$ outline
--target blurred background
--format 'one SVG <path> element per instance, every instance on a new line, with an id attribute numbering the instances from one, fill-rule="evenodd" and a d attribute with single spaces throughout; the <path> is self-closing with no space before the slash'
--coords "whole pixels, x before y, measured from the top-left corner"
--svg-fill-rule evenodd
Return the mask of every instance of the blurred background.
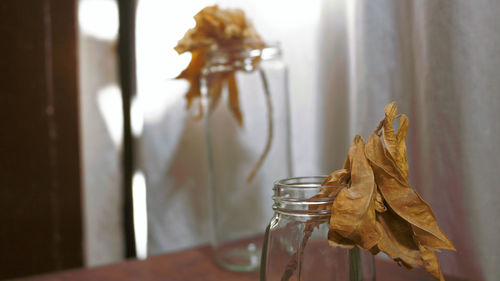
<path id="1" fill-rule="evenodd" d="M 91 267 L 119 262 L 127 258 L 140 258 L 173 252 L 209 243 L 208 192 L 204 185 L 207 175 L 202 123 L 195 121 L 185 109 L 186 81 L 172 79 L 189 64 L 190 54 L 179 55 L 172 49 L 188 29 L 194 26 L 193 15 L 207 5 L 242 8 L 265 40 L 281 42 L 284 60 L 289 67 L 293 176 L 326 174 L 341 167 L 353 136 L 358 133 L 367 138 L 382 118 L 384 105 L 395 100 L 411 122 L 407 141 L 412 185 L 434 209 L 440 225 L 457 247 L 457 252 L 438 254 L 444 272 L 465 280 L 497 280 L 499 275 L 500 192 L 497 187 L 500 152 L 495 147 L 500 141 L 500 39 L 499 24 L 500 3 L 494 0 L 418 1 L 377 0 L 253 1 L 74 0 L 4 1 L 0 3 L 1 96 L 0 183 L 0 279 L 37 274 L 77 267 Z"/>

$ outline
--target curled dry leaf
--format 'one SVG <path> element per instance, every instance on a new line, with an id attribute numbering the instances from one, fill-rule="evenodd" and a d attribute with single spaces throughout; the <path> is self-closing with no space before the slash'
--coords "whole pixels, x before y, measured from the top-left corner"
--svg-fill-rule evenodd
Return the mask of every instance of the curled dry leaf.
<path id="1" fill-rule="evenodd" d="M 344 168 L 344 169 L 337 170 L 327 176 L 327 178 L 322 182 L 322 186 L 339 185 L 345 184 L 349 180 L 350 174 L 349 170 Z"/>
<path id="2" fill-rule="evenodd" d="M 436 280 L 444 280 L 439 264 L 434 252 L 443 249 L 456 250 L 449 239 L 439 227 L 435 216 L 430 206 L 411 187 L 408 179 L 409 175 L 405 140 L 408 128 L 408 118 L 402 114 L 397 116 L 397 105 L 393 102 L 385 107 L 385 117 L 365 144 L 359 136 L 356 137 L 349 151 L 343 170 L 348 172 L 350 176 L 345 176 L 348 186 L 340 190 L 332 205 L 332 212 L 328 237 L 330 245 L 349 248 L 357 246 L 367 249 L 373 254 L 384 252 L 399 264 L 409 269 L 415 266 L 424 267 Z M 395 132 L 393 128 L 393 124 L 396 118 L 400 118 L 399 129 Z M 323 184 L 327 184 L 333 176 L 338 176 L 340 172 L 336 171 Z"/>
<path id="3" fill-rule="evenodd" d="M 200 89 L 201 85 L 201 70 L 205 63 L 205 58 L 206 48 L 200 48 L 192 52 L 192 58 L 189 64 L 186 69 L 182 71 L 180 75 L 175 78 L 178 79 L 186 79 L 190 85 L 188 90 L 185 96 L 187 101 L 187 109 L 191 108 L 195 100 L 201 97 L 201 93 Z M 199 115 L 197 119 L 202 118 L 203 111 L 200 102 Z"/>
<path id="4" fill-rule="evenodd" d="M 409 175 L 408 170 L 408 164 L 406 156 L 406 146 L 405 141 L 408 128 L 408 119 L 405 114 L 399 115 L 400 119 L 399 129 L 396 134 L 393 128 L 393 124 L 396 117 L 397 110 L 397 106 L 395 102 L 393 102 L 388 105 L 384 108 L 385 114 L 385 118 L 383 121 L 383 130 L 382 134 L 384 139 L 384 142 L 389 153 L 405 178 L 408 178 Z"/>
<path id="5" fill-rule="evenodd" d="M 236 81 L 235 73 L 233 72 L 228 75 L 227 81 L 228 85 L 228 90 L 229 96 L 228 101 L 229 107 L 239 126 L 243 126 L 242 114 L 240 109 L 238 89 Z"/>
<path id="6" fill-rule="evenodd" d="M 356 243 L 349 239 L 342 236 L 332 229 L 330 229 L 328 233 L 328 241 L 329 245 L 335 247 L 339 247 L 348 249 L 352 249 L 356 244 Z"/>
<path id="7" fill-rule="evenodd" d="M 191 52 L 200 48 L 209 46 L 215 44 L 222 46 L 237 46 L 242 44 L 242 40 L 248 39 L 255 40 L 254 45 L 261 41 L 259 36 L 251 24 L 247 20 L 243 11 L 239 9 L 221 9 L 216 5 L 206 7 L 199 12 L 194 17 L 196 23 L 195 27 L 187 31 L 183 38 L 179 40 L 177 45 L 174 49 L 180 54 L 189 51 Z"/>
<path id="8" fill-rule="evenodd" d="M 210 96 L 209 113 L 213 112 L 217 106 L 220 100 L 222 92 L 223 82 L 225 78 L 223 74 L 218 74 L 220 75 L 213 75 L 207 78 L 208 92 L 209 90 L 208 95 Z"/>
<path id="9" fill-rule="evenodd" d="M 346 184 L 350 175 L 349 171 L 345 169 L 341 169 L 336 171 L 331 174 L 323 181 L 321 190 L 314 196 L 307 200 L 310 201 L 315 201 L 319 200 L 323 198 L 331 198 L 335 197 Z M 324 204 L 319 204 L 317 205 L 313 205 L 309 206 L 309 210 L 330 210 L 332 206 Z"/>
<path id="10" fill-rule="evenodd" d="M 332 207 L 332 213 L 330 221 L 330 228 L 342 236 L 354 242 L 361 247 L 365 249 L 369 249 L 376 245 L 380 239 L 380 235 L 379 230 L 376 226 L 375 209 L 375 185 L 374 176 L 368 161 L 365 156 L 365 145 L 363 139 L 357 134 L 349 151 L 349 155 L 351 171 L 349 187 L 341 189 L 334 201 Z"/>
<path id="11" fill-rule="evenodd" d="M 377 245 L 377 249 L 387 254 L 391 258 L 409 267 L 410 265 L 419 266 L 423 266 L 423 262 L 419 250 L 412 237 L 411 229 L 408 223 L 391 210 L 377 215 L 378 226 L 383 234 L 382 238 Z"/>
<path id="12" fill-rule="evenodd" d="M 350 171 L 345 168 L 333 172 L 324 180 L 322 184 L 325 187 L 319 192 L 324 196 L 332 197 L 337 195 L 341 189 L 350 179 Z M 330 229 L 328 233 L 328 241 L 331 246 L 337 246 L 350 249 L 356 246 L 354 242 L 347 238 L 343 237 L 334 230 Z M 332 185 L 337 187 L 334 192 L 328 192 L 328 186 Z M 350 167 L 349 156 L 346 159 L 345 167 Z"/>
<path id="13" fill-rule="evenodd" d="M 252 26 L 247 20 L 243 11 L 238 9 L 220 9 L 217 5 L 206 7 L 194 16 L 196 23 L 195 27 L 187 31 L 183 38 L 179 40 L 177 45 L 174 49 L 180 54 L 187 52 L 192 52 L 191 62 L 187 67 L 176 79 L 186 79 L 190 85 L 189 89 L 185 96 L 187 100 L 187 108 L 190 109 L 194 100 L 201 98 L 201 94 L 200 90 L 202 75 L 202 71 L 206 64 L 206 56 L 210 48 L 216 47 L 235 52 L 241 51 L 245 48 L 262 48 L 264 44 L 260 37 Z M 207 74 L 208 86 L 208 97 L 218 99 L 211 103 L 210 111 L 214 109 L 220 96 L 222 89 L 222 84 L 227 84 L 229 92 L 229 107 L 239 125 L 243 123 L 238 98 L 238 92 L 236 82 L 234 75 L 235 69 L 229 69 L 224 73 Z M 237 60 L 238 58 L 230 55 L 228 65 L 233 60 Z M 203 111 L 200 107 L 200 114 L 203 115 Z M 216 80 L 223 80 L 219 82 L 213 82 Z"/>
<path id="14" fill-rule="evenodd" d="M 383 198 L 378 189 L 378 186 L 375 190 L 375 209 L 378 213 L 382 213 L 386 211 L 387 211 L 387 207 L 385 206 Z"/>
<path id="15" fill-rule="evenodd" d="M 371 134 L 366 146 L 366 157 L 370 160 L 377 184 L 382 195 L 389 206 L 397 214 L 403 218 L 415 228 L 419 228 L 437 238 L 435 242 L 440 241 L 439 248 L 455 250 L 449 239 L 438 226 L 436 218 L 431 208 L 410 186 L 407 180 L 402 174 L 394 162 L 388 157 L 379 137 L 375 134 Z"/>
<path id="16" fill-rule="evenodd" d="M 443 281 L 445 280 L 440 269 L 438 260 L 433 250 L 429 249 L 426 247 L 419 244 L 418 243 L 418 247 L 420 251 L 422 259 L 424 262 L 424 266 L 425 270 L 431 274 L 434 278 L 438 280 Z"/>

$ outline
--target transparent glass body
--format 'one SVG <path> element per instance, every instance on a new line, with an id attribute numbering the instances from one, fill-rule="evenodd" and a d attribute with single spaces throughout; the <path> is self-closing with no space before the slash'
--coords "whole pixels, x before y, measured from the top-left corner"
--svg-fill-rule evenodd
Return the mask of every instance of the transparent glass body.
<path id="1" fill-rule="evenodd" d="M 209 175 L 209 183 L 211 191 L 211 213 L 213 230 L 212 241 L 214 257 L 218 265 L 234 271 L 251 271 L 259 269 L 264 230 L 272 214 L 270 209 L 272 192 L 267 186 L 278 177 L 289 177 L 291 173 L 291 164 L 287 78 L 287 69 L 281 58 L 281 51 L 277 44 L 267 45 L 261 49 L 212 49 L 207 53 L 206 64 L 201 82 L 202 102 L 204 111 L 209 113 L 204 115 L 205 132 Z M 224 85 L 221 96 L 215 101 L 214 96 L 209 94 L 210 77 L 226 73 L 235 73 L 238 90 L 238 98 L 243 122 L 240 126 L 231 109 L 228 87 Z M 270 144 L 266 156 L 250 182 L 248 178 L 266 148 Z"/>
<path id="2" fill-rule="evenodd" d="M 332 212 L 326 208 L 331 205 L 335 197 L 315 199 L 310 198 L 319 193 L 324 176 L 309 177 L 291 178 L 277 181 L 274 186 L 274 215 L 266 231 L 262 256 L 261 281 L 289 280 L 318 281 L 324 280 L 333 281 L 337 280 L 342 281 L 352 280 L 356 281 L 369 280 L 375 280 L 375 270 L 373 256 L 368 252 L 357 248 L 347 249 L 329 246 L 328 242 L 329 218 Z"/>

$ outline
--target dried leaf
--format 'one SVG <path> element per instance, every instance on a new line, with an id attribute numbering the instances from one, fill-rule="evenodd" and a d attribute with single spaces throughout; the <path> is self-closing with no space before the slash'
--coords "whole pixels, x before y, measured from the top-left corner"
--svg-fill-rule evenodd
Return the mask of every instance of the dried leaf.
<path id="1" fill-rule="evenodd" d="M 374 176 L 364 152 L 364 142 L 358 134 L 354 140 L 349 150 L 349 155 L 351 171 L 349 187 L 341 190 L 334 201 L 332 207 L 332 213 L 330 221 L 330 229 L 344 237 L 354 242 L 361 247 L 365 249 L 369 249 L 376 245 L 381 236 L 376 226 L 375 211 L 375 185 Z"/>
<path id="2" fill-rule="evenodd" d="M 350 178 L 350 174 L 349 170 L 344 168 L 344 169 L 337 170 L 332 173 L 322 182 L 322 186 L 335 185 L 339 185 L 346 184 Z"/>
<path id="3" fill-rule="evenodd" d="M 244 12 L 239 9 L 221 9 L 216 5 L 206 7 L 194 16 L 196 23 L 195 27 L 187 31 L 183 38 L 179 41 L 177 45 L 174 49 L 180 54 L 185 52 L 194 50 L 211 45 L 215 43 L 221 46 L 237 46 L 243 44 L 242 41 L 245 39 L 253 44 L 261 44 L 261 39 L 253 27 L 246 19 Z"/>
<path id="4" fill-rule="evenodd" d="M 201 69 L 203 68 L 205 61 L 205 50 L 206 49 L 203 48 L 193 51 L 191 60 L 187 68 L 183 71 L 182 71 L 180 75 L 175 78 L 178 79 L 186 79 L 190 85 L 187 93 L 186 94 L 187 104 L 187 108 L 190 109 L 192 105 L 194 100 L 201 97 L 200 87 Z"/>
<path id="5" fill-rule="evenodd" d="M 322 186 L 333 186 L 337 185 L 340 186 L 344 185 L 348 182 L 350 178 L 350 174 L 349 170 L 345 169 L 340 169 L 332 173 L 323 181 Z M 343 237 L 334 230 L 330 229 L 328 233 L 328 243 L 333 247 L 337 246 L 350 249 L 354 247 L 355 243 L 347 238 Z M 333 192 L 328 190 L 328 187 L 324 187 L 320 192 L 324 196 L 332 197 L 338 194 L 342 187 L 336 188 Z"/>
<path id="6" fill-rule="evenodd" d="M 217 106 L 220 100 L 222 93 L 222 88 L 224 79 L 224 75 L 210 75 L 207 80 L 208 80 L 208 94 L 210 98 L 209 110 L 209 114 L 213 112 Z"/>
<path id="7" fill-rule="evenodd" d="M 420 251 L 424 265 L 423 265 L 427 272 L 429 272 L 432 276 L 438 280 L 442 281 L 446 281 L 445 280 L 440 269 L 438 260 L 434 252 L 430 249 L 426 248 L 426 247 L 419 244 L 418 247 Z"/>
<path id="8" fill-rule="evenodd" d="M 364 144 L 358 135 L 349 151 L 344 167 L 345 171 L 350 172 L 349 187 L 341 190 L 333 203 L 328 238 L 331 246 L 350 247 L 358 245 L 364 247 L 373 244 L 368 250 L 374 255 L 381 251 L 385 253 L 399 264 L 409 269 L 413 266 L 422 266 L 434 277 L 439 280 L 444 280 L 434 251 L 441 249 L 455 250 L 454 246 L 437 224 L 436 218 L 429 205 L 411 187 L 408 180 L 408 166 L 405 140 L 408 128 L 408 119 L 404 114 L 397 115 L 397 106 L 394 102 L 385 107 L 385 118 L 379 124 L 364 146 L 364 154 L 356 151 Z M 393 123 L 396 118 L 401 118 L 397 132 L 394 131 Z M 337 171 L 324 182 L 340 175 Z M 374 224 L 372 219 L 374 215 L 376 219 Z M 377 228 L 376 233 L 372 228 Z M 365 162 L 369 164 L 360 165 Z"/>
<path id="9" fill-rule="evenodd" d="M 384 141 L 387 147 L 387 148 L 391 154 L 395 156 L 397 152 L 397 143 L 396 136 L 395 132 L 393 128 L 393 124 L 397 111 L 397 107 L 395 102 L 388 104 L 384 109 L 385 114 L 385 118 L 383 122 L 383 134 Z"/>
<path id="10" fill-rule="evenodd" d="M 321 190 L 315 196 L 311 197 L 308 201 L 314 201 L 323 198 L 331 198 L 335 197 L 346 184 L 350 175 L 349 171 L 345 169 L 340 169 L 332 173 L 323 181 Z M 330 210 L 332 206 L 330 205 L 325 205 L 322 204 L 318 205 L 313 205 L 309 206 L 309 210 Z"/>
<path id="11" fill-rule="evenodd" d="M 396 214 L 391 210 L 387 210 L 386 212 L 377 214 L 378 227 L 380 228 L 380 232 L 383 233 L 382 238 L 377 245 L 377 248 L 381 251 L 385 253 L 394 260 L 403 262 L 408 267 L 410 265 L 423 266 L 423 262 L 418 248 L 413 239 L 412 231 L 410 225 L 403 219 Z"/>
<path id="12" fill-rule="evenodd" d="M 228 75 L 226 79 L 228 84 L 228 94 L 229 92 L 228 104 L 231 111 L 237 122 L 240 127 L 243 125 L 242 114 L 240 109 L 239 100 L 239 94 L 234 71 Z"/>
<path id="13" fill-rule="evenodd" d="M 379 213 L 381 213 L 387 211 L 387 207 L 385 206 L 383 198 L 378 189 L 377 187 L 375 190 L 375 210 Z"/>
<path id="14" fill-rule="evenodd" d="M 323 187 L 318 194 L 311 198 L 316 198 L 333 197 L 337 195 L 340 191 L 347 183 L 350 177 L 350 172 L 346 169 L 341 169 L 336 171 L 335 171 L 328 176 L 321 184 Z M 332 206 L 328 206 L 330 210 Z"/>
<path id="15" fill-rule="evenodd" d="M 432 234 L 426 231 L 412 225 L 412 229 L 414 233 L 415 238 L 420 244 L 425 246 L 427 248 L 431 249 L 435 251 L 441 251 L 438 249 L 446 249 L 456 251 L 455 247 L 450 243 L 450 245 L 444 244 L 442 243 L 444 242 Z"/>
<path id="16" fill-rule="evenodd" d="M 328 242 L 330 246 L 335 247 L 339 247 L 349 249 L 353 248 L 356 244 L 352 241 L 351 240 L 344 237 L 343 237 L 335 231 L 331 229 L 330 229 L 328 233 Z"/>
<path id="17" fill-rule="evenodd" d="M 385 118 L 383 122 L 383 134 L 384 142 L 389 153 L 395 161 L 396 164 L 401 171 L 404 177 L 407 179 L 409 174 L 408 171 L 408 164 L 406 156 L 406 146 L 405 141 L 406 135 L 408 128 L 408 119 L 405 114 L 398 117 L 401 117 L 399 127 L 396 134 L 393 128 L 393 123 L 396 117 L 397 110 L 397 106 L 395 102 L 393 102 L 388 105 L 384 108 L 385 114 Z"/>
<path id="18" fill-rule="evenodd" d="M 403 218 L 413 226 L 411 227 L 417 227 L 439 239 L 439 248 L 455 250 L 455 249 L 448 237 L 442 231 L 437 224 L 436 218 L 430 206 L 412 189 L 407 181 L 389 157 L 388 158 L 380 139 L 376 134 L 372 134 L 368 140 L 366 147 L 366 155 L 370 162 L 375 176 L 375 180 L 383 197 L 389 206 L 393 209 L 395 213 Z"/>
<path id="19" fill-rule="evenodd" d="M 400 158 L 397 161 L 401 164 L 398 164 L 398 165 L 403 173 L 403 174 L 408 180 L 409 176 L 409 170 L 408 161 L 406 156 L 407 154 L 406 143 L 406 139 L 409 123 L 408 117 L 406 115 L 402 114 L 400 118 L 400 121 L 397 133 L 396 134 L 397 148 L 398 154 Z"/>
<path id="20" fill-rule="evenodd" d="M 191 61 L 187 68 L 176 79 L 185 79 L 190 83 L 190 87 L 186 95 L 188 109 L 192 107 L 193 101 L 201 97 L 200 86 L 201 73 L 206 61 L 205 60 L 206 55 L 210 47 L 217 46 L 222 49 L 232 50 L 236 52 L 245 48 L 262 48 L 264 44 L 260 37 L 252 26 L 247 20 L 243 11 L 238 9 L 220 9 L 217 5 L 206 7 L 194 16 L 196 22 L 196 26 L 187 32 L 174 49 L 180 54 L 191 51 L 192 55 Z M 230 108 L 237 121 L 240 126 L 242 125 L 242 118 L 239 106 L 237 86 L 234 77 L 234 71 L 220 75 L 213 75 L 207 79 L 212 80 L 213 89 L 209 84 L 208 96 L 212 99 L 209 111 L 213 111 L 219 100 L 223 81 L 215 82 L 216 78 L 227 81 L 230 95 L 229 100 Z M 230 60 L 236 60 L 241 58 L 234 58 L 230 57 Z M 200 111 L 200 115 L 203 116 L 203 111 Z M 253 59 L 257 62 L 260 58 Z"/>

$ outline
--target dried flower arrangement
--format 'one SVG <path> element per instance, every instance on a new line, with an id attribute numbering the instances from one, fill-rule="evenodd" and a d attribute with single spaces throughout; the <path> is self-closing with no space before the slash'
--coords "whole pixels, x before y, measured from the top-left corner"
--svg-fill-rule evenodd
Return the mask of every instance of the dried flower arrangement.
<path id="1" fill-rule="evenodd" d="M 361 136 L 357 135 L 351 145 L 343 168 L 330 174 L 323 184 L 324 188 L 314 198 L 337 196 L 332 205 L 328 207 L 332 212 L 329 223 L 330 227 L 328 238 L 330 246 L 352 249 L 349 256 L 356 258 L 359 248 L 368 250 L 374 255 L 382 251 L 399 264 L 409 269 L 418 266 L 422 267 L 437 280 L 444 280 L 435 252 L 441 249 L 456 250 L 452 243 L 439 227 L 432 209 L 409 184 L 409 174 L 405 140 L 409 123 L 406 115 L 397 113 L 397 104 L 393 102 L 385 107 L 385 117 L 365 143 Z M 298 254 L 294 255 L 281 279 L 286 281 L 296 268 Z M 307 242 L 317 223 L 311 222 L 306 225 L 303 245 Z M 394 131 L 393 124 L 396 118 L 400 119 L 398 131 Z M 351 279 L 358 280 L 355 273 L 351 270 Z"/>
<path id="2" fill-rule="evenodd" d="M 202 86 L 201 81 L 204 74 L 203 70 L 206 65 L 206 57 L 210 50 L 217 48 L 228 52 L 230 62 L 226 63 L 231 65 L 231 60 L 238 60 L 237 54 L 233 58 L 231 52 L 253 49 L 263 49 L 265 45 L 261 38 L 247 19 L 244 12 L 239 9 L 221 9 L 217 5 L 206 7 L 194 16 L 196 23 L 195 27 L 187 31 L 183 38 L 179 41 L 175 49 L 180 54 L 191 51 L 192 56 L 189 64 L 176 79 L 185 79 L 189 82 L 190 86 L 185 96 L 187 100 L 187 108 L 190 109 L 194 103 L 202 97 L 201 90 Z M 239 95 L 236 77 L 237 67 L 225 70 L 206 74 L 207 94 L 210 100 L 209 113 L 215 109 L 221 97 L 223 86 L 226 85 L 228 90 L 228 106 L 239 126 L 243 127 L 243 115 L 240 108 Z M 248 176 L 247 182 L 251 182 L 262 164 L 271 147 L 273 135 L 272 104 L 266 75 L 263 70 L 259 69 L 260 77 L 263 83 L 268 113 L 268 135 L 266 145 L 261 155 Z M 260 55 L 252 58 L 253 69 L 257 69 L 260 61 Z M 197 119 L 201 119 L 204 115 L 202 104 L 198 102 L 199 106 Z"/>

